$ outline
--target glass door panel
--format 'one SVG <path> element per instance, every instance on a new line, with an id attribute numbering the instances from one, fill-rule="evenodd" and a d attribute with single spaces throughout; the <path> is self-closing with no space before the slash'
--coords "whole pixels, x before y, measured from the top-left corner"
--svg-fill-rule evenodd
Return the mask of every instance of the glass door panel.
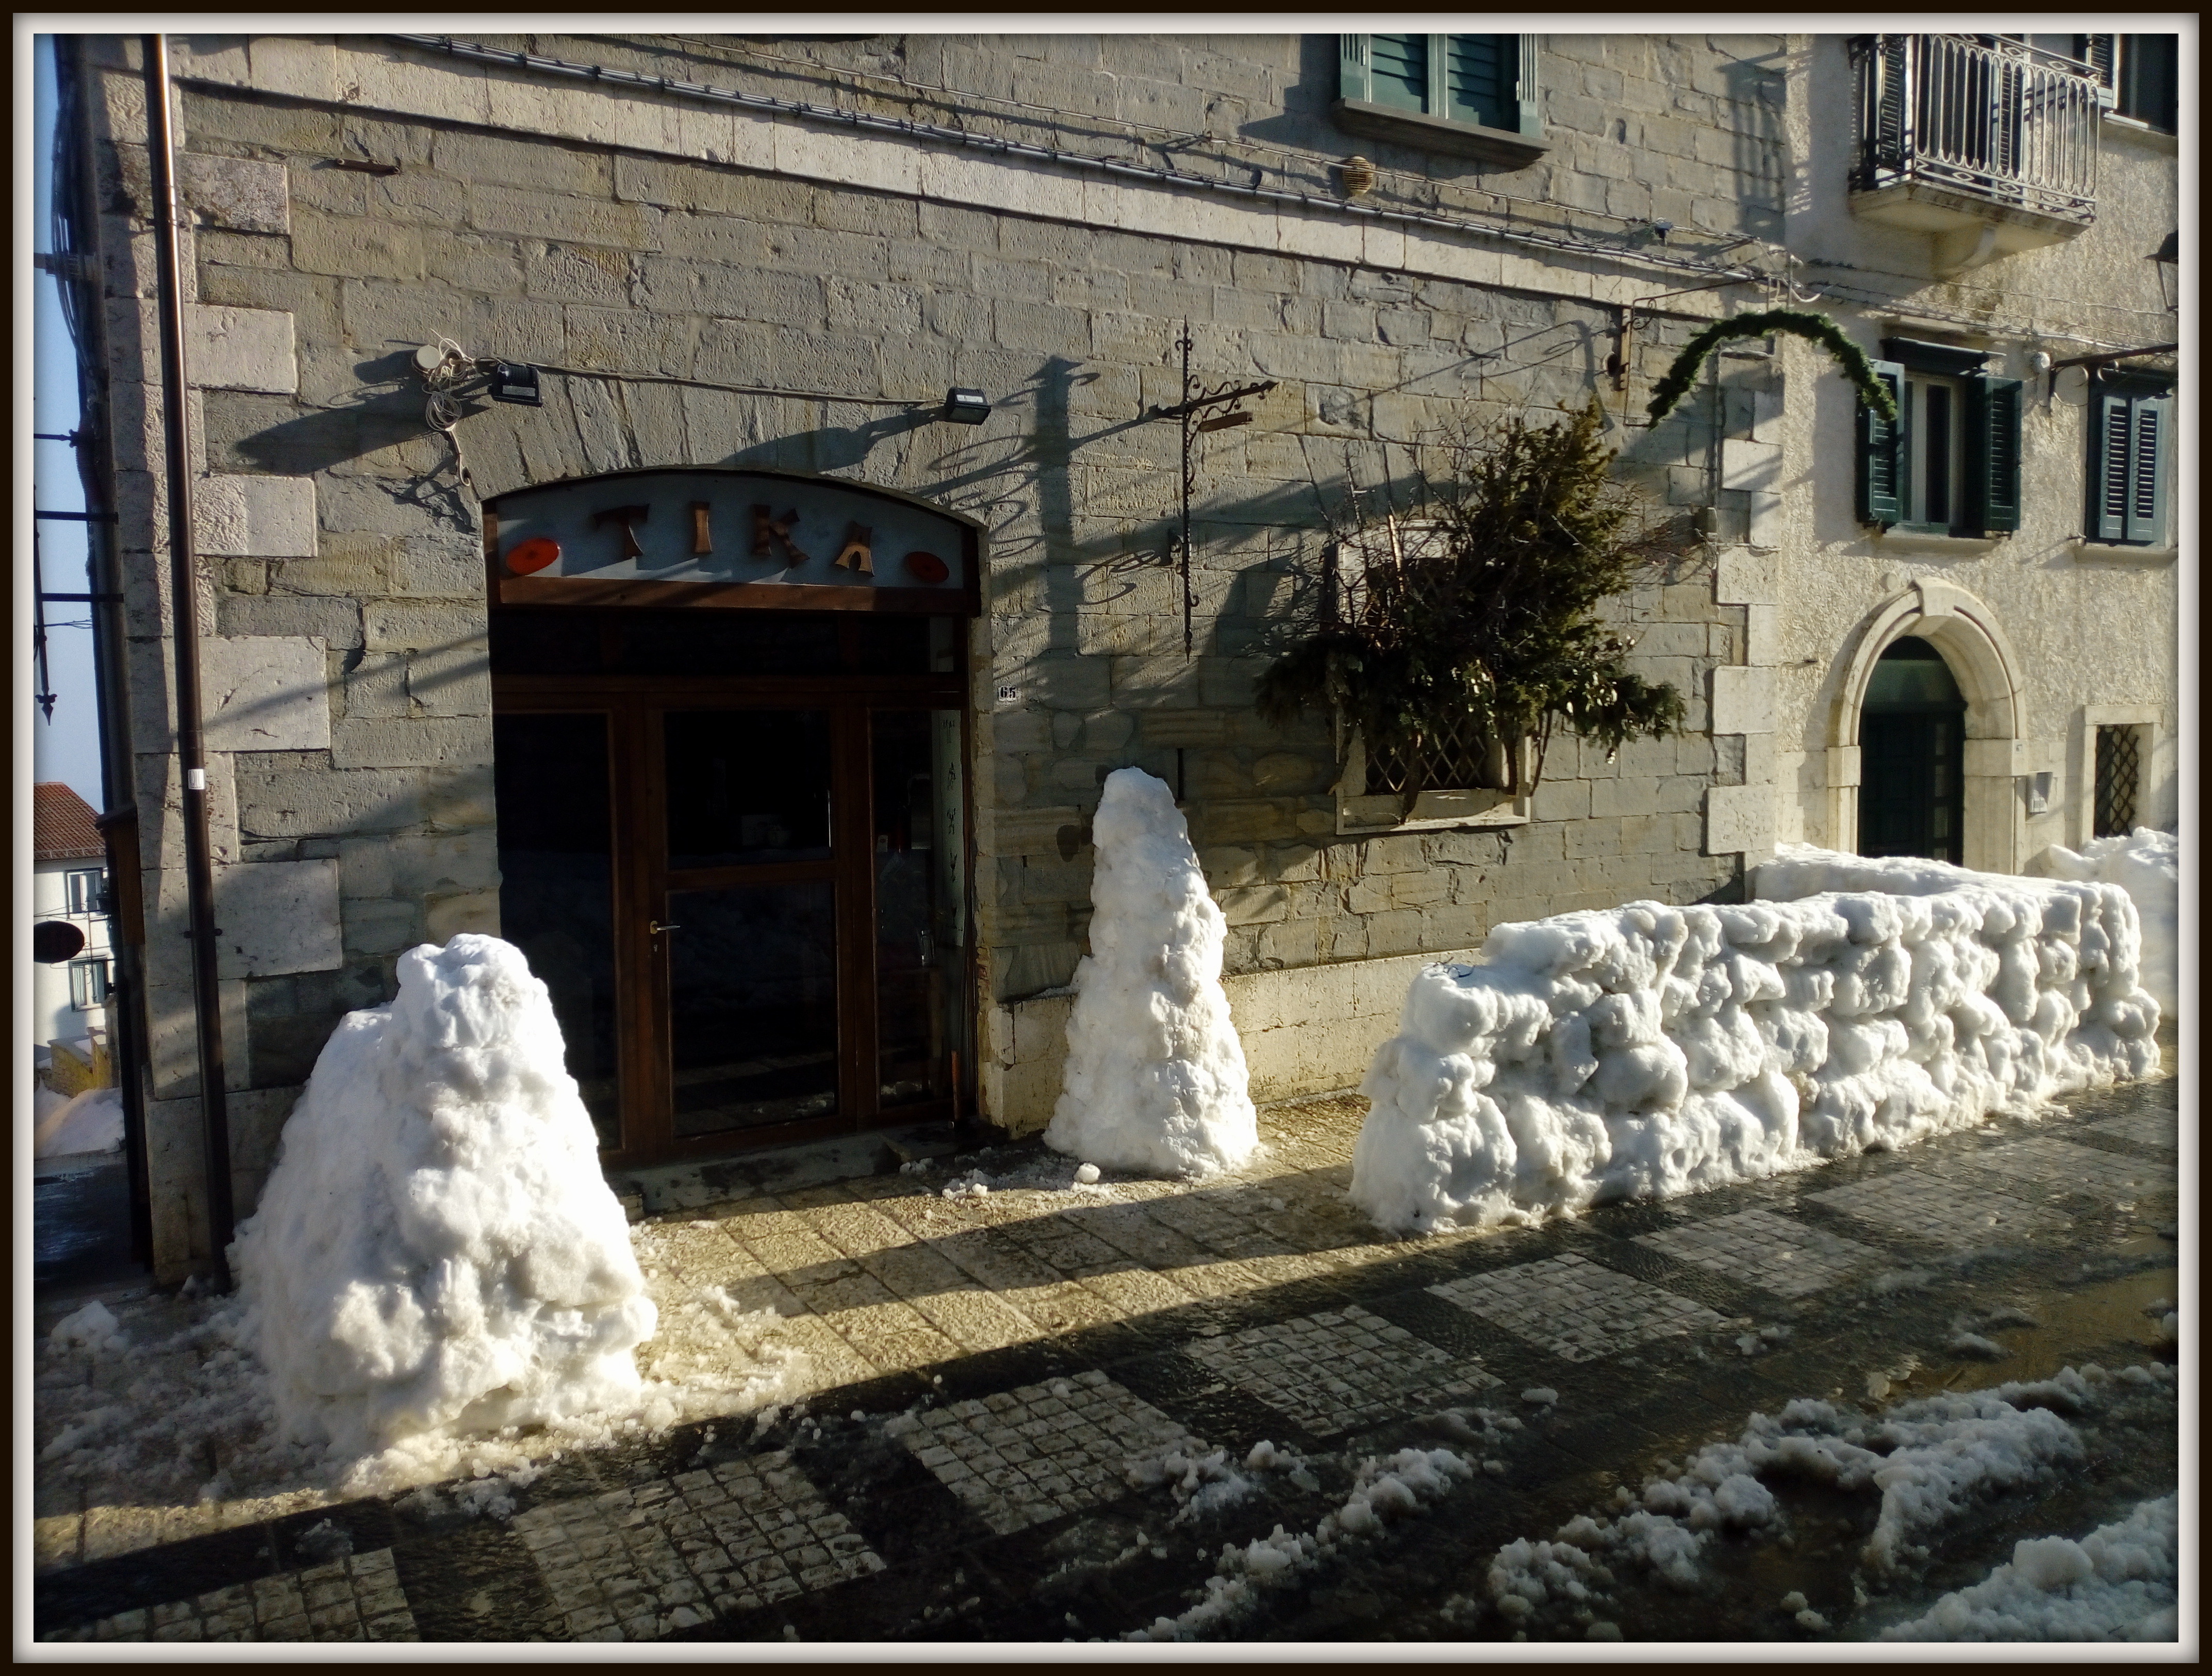
<path id="1" fill-rule="evenodd" d="M 668 949 L 668 1013 L 674 1133 L 685 1138 L 824 1118 L 838 1111 L 838 1010 L 834 883 L 827 880 L 669 892 L 661 935 Z"/>
<path id="2" fill-rule="evenodd" d="M 879 1106 L 887 1108 L 944 1099 L 951 1093 L 951 1054 L 964 1035 L 966 937 L 960 716 L 955 712 L 879 711 L 871 719 Z"/>
<path id="3" fill-rule="evenodd" d="M 668 866 L 672 871 L 825 859 L 832 853 L 830 794 L 833 760 L 830 720 L 826 711 L 733 710 L 668 711 L 664 727 Z"/>
<path id="4" fill-rule="evenodd" d="M 604 1149 L 621 1145 L 612 886 L 613 860 L 607 717 L 603 714 L 509 714 L 495 717 L 495 786 L 498 825 L 502 936 L 523 952 L 533 973 L 547 985 L 565 1045 L 567 1070 L 576 1079 Z"/>

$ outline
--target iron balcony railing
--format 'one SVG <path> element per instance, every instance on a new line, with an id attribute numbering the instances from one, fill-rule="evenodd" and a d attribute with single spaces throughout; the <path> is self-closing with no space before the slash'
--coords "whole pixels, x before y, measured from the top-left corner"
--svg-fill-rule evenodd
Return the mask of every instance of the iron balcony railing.
<path id="1" fill-rule="evenodd" d="M 1916 182 L 1949 189 L 1989 203 L 2087 225 L 2094 218 L 2100 99 L 2095 71 L 2085 64 L 1998 35 L 1878 34 L 1854 40 L 1859 162 L 1850 184 L 1860 191 Z"/>

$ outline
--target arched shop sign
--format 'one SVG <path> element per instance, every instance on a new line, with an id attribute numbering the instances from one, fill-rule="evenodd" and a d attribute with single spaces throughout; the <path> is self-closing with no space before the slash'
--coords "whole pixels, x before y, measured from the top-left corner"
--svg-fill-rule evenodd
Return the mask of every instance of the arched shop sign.
<path id="1" fill-rule="evenodd" d="M 983 529 L 976 522 L 909 496 L 843 480 L 769 471 L 694 468 L 629 471 L 509 491 L 485 503 L 485 538 L 491 602 L 500 605 L 688 606 L 867 610 L 973 616 L 979 612 Z"/>

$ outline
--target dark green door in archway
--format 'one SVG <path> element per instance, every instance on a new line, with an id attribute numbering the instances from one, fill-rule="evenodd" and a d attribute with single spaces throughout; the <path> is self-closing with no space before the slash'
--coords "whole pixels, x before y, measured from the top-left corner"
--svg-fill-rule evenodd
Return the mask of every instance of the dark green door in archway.
<path id="1" fill-rule="evenodd" d="M 1963 775 L 1966 703 L 1936 647 L 1910 636 L 1888 647 L 1877 663 L 1862 711 L 1858 853 L 1869 856 L 1918 856 L 1958 864 L 1962 858 Z"/>

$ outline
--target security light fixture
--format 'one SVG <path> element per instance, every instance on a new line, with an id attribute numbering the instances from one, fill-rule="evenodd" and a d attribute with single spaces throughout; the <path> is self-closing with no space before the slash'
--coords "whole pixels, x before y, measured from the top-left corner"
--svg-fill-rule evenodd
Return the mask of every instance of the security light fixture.
<path id="1" fill-rule="evenodd" d="M 991 404 L 984 392 L 979 389 L 955 387 L 948 390 L 939 416 L 945 422 L 972 426 L 981 425 L 991 413 Z"/>
<path id="2" fill-rule="evenodd" d="M 1651 222 L 1652 230 L 1662 245 L 1666 244 L 1675 225 L 1671 221 L 1662 219 Z"/>
<path id="3" fill-rule="evenodd" d="M 2156 264 L 2162 302 L 2168 313 L 2178 313 L 2179 300 L 2178 295 L 2179 259 L 2178 229 L 2169 233 L 2156 249 L 2146 258 Z"/>
<path id="4" fill-rule="evenodd" d="M 489 373 L 489 394 L 493 401 L 537 407 L 543 406 L 538 370 L 529 365 L 500 361 L 493 363 Z"/>

